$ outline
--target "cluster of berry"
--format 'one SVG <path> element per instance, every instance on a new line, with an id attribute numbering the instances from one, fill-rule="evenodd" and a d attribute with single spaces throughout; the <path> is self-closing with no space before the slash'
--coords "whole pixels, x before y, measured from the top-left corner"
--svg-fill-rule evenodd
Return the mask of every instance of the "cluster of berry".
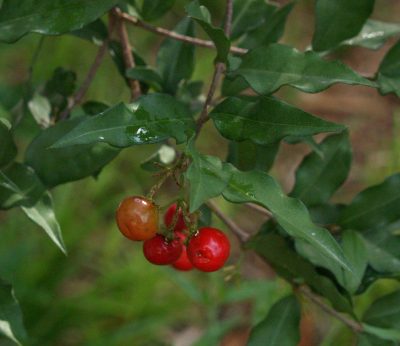
<path id="1" fill-rule="evenodd" d="M 181 208 L 177 208 L 177 204 L 172 204 L 167 210 L 164 216 L 164 221 L 167 231 L 164 235 L 159 233 L 159 214 L 158 207 L 150 200 L 141 196 L 133 196 L 123 200 L 117 210 L 116 214 L 116 218 L 118 226 L 123 235 L 132 240 L 137 241 L 143 241 L 143 252 L 146 259 L 151 263 L 158 265 L 171 265 L 178 270 L 187 271 L 195 268 L 201 271 L 208 272 L 212 272 L 222 268 L 229 256 L 230 250 L 230 244 L 229 240 L 223 232 L 215 228 L 209 227 L 204 227 L 193 230 L 188 226 Z"/>

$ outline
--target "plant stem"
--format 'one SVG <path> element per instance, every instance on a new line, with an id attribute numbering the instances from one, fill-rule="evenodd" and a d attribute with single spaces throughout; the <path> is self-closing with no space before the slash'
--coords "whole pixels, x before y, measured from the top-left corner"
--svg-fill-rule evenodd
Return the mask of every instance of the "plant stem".
<path id="1" fill-rule="evenodd" d="M 210 200 L 206 203 L 209 208 L 213 211 L 215 215 L 223 221 L 227 226 L 237 237 L 241 243 L 243 243 L 247 241 L 250 237 L 251 236 L 247 233 L 236 224 L 233 220 L 223 213 L 223 211 L 218 207 L 216 203 Z"/>
<path id="2" fill-rule="evenodd" d="M 300 286 L 296 289 L 300 292 L 325 312 L 339 320 L 354 331 L 356 333 L 361 333 L 363 330 L 363 326 L 358 322 L 338 312 L 334 309 L 325 303 L 320 297 L 315 294 L 306 286 Z"/>
<path id="3" fill-rule="evenodd" d="M 273 217 L 273 214 L 271 212 L 264 208 L 256 204 L 252 203 L 246 203 L 245 206 L 258 212 L 268 217 Z"/>

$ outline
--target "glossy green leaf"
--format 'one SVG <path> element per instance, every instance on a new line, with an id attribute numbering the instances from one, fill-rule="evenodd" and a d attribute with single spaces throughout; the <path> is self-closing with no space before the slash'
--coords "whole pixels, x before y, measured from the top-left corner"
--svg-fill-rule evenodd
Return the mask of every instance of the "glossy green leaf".
<path id="1" fill-rule="evenodd" d="M 161 77 L 157 72 L 150 68 L 145 66 L 137 66 L 126 71 L 126 77 L 143 82 L 147 84 L 153 88 L 154 90 L 161 91 L 162 89 L 162 85 L 163 81 Z"/>
<path id="2" fill-rule="evenodd" d="M 365 332 L 375 336 L 383 340 L 390 341 L 399 341 L 400 343 L 400 330 L 397 328 L 383 328 L 370 325 L 366 323 L 362 323 L 363 329 Z"/>
<path id="3" fill-rule="evenodd" d="M 210 115 L 214 122 L 216 127 L 221 133 L 226 138 L 237 141 L 250 140 L 259 145 L 265 145 L 277 142 L 287 136 L 304 136 L 311 135 L 323 132 L 336 132 L 343 131 L 345 127 L 316 117 L 275 98 L 267 97 L 260 97 L 251 99 L 234 97 L 229 97 L 215 107 Z"/>
<path id="4" fill-rule="evenodd" d="M 354 229 L 362 231 L 379 227 L 382 227 L 400 219 L 400 174 L 395 174 L 388 178 L 381 184 L 370 187 L 359 193 L 342 213 L 339 223 L 342 227 Z"/>
<path id="5" fill-rule="evenodd" d="M 86 101 L 86 102 L 82 104 L 82 108 L 85 114 L 92 116 L 92 115 L 96 115 L 103 112 L 107 110 L 110 106 L 102 102 L 94 101 Z"/>
<path id="6" fill-rule="evenodd" d="M 207 8 L 199 4 L 198 0 L 194 0 L 189 4 L 185 7 L 186 11 L 190 17 L 194 19 L 203 29 L 214 43 L 216 47 L 217 51 L 216 61 L 226 62 L 230 47 L 230 42 L 221 28 L 213 26 L 211 23 L 211 17 L 209 12 Z"/>
<path id="7" fill-rule="evenodd" d="M 340 293 L 333 282 L 326 277 L 319 274 L 314 266 L 308 261 L 295 252 L 285 238 L 277 234 L 271 233 L 263 234 L 259 233 L 246 244 L 246 248 L 253 249 L 271 265 L 278 274 L 291 282 L 303 282 L 310 286 L 314 291 L 328 299 L 337 310 L 345 312 L 352 313 L 352 307 L 348 299 Z"/>
<path id="8" fill-rule="evenodd" d="M 52 198 L 49 192 L 46 192 L 33 206 L 27 207 L 21 206 L 22 209 L 29 218 L 43 229 L 50 238 L 65 255 L 67 253 L 64 242 L 62 236 L 61 230 L 58 222 L 53 211 Z"/>
<path id="9" fill-rule="evenodd" d="M 0 118 L 0 168 L 6 165 L 12 161 L 15 157 L 17 153 L 17 148 L 13 139 L 11 129 L 11 125 L 5 118 Z"/>
<path id="10" fill-rule="evenodd" d="M 252 329 L 247 345 L 250 346 L 296 346 L 300 339 L 300 332 L 299 328 L 301 312 L 300 305 L 295 296 L 292 295 L 282 299 L 273 305 L 265 319 L 264 319 Z"/>
<path id="11" fill-rule="evenodd" d="M 382 328 L 394 329 L 400 332 L 400 289 L 394 292 L 386 295 L 374 301 L 372 305 L 368 309 L 365 313 L 362 321 L 370 325 Z"/>
<path id="12" fill-rule="evenodd" d="M 45 190 L 44 186 L 37 176 L 32 168 L 22 164 L 14 162 L 12 165 L 10 165 L 5 168 L 0 170 L 0 209 L 8 209 L 17 206 L 31 206 L 35 204 L 43 194 Z"/>
<path id="13" fill-rule="evenodd" d="M 356 346 L 400 346 L 394 341 L 382 340 L 382 339 L 370 334 L 360 334 L 359 336 L 358 334 L 357 342 Z"/>
<path id="14" fill-rule="evenodd" d="M 316 0 L 316 25 L 312 43 L 313 49 L 316 51 L 324 51 L 335 47 L 345 40 L 354 37 L 360 32 L 364 24 L 373 11 L 374 4 L 374 0 Z"/>
<path id="15" fill-rule="evenodd" d="M 379 67 L 378 74 L 378 79 L 379 89 L 382 94 L 395 93 L 400 98 L 400 74 L 399 70 L 400 62 L 400 40 L 387 52 Z"/>
<path id="16" fill-rule="evenodd" d="M 291 47 L 279 44 L 272 44 L 266 47 L 259 47 L 251 51 L 242 57 L 242 62 L 238 69 L 231 72 L 230 76 L 242 76 L 247 82 L 253 90 L 260 94 L 270 94 L 274 92 L 284 85 L 289 85 L 308 93 L 316 93 L 324 90 L 336 83 L 341 83 L 353 85 L 363 85 L 375 87 L 375 83 L 364 78 L 342 63 L 338 61 L 330 61 L 324 60 L 317 54 L 311 51 L 301 52 Z"/>
<path id="17" fill-rule="evenodd" d="M 177 101 L 173 97 L 163 94 L 150 94 L 141 97 L 136 104 L 129 106 L 121 103 L 96 116 L 91 117 L 82 122 L 71 131 L 64 136 L 55 143 L 51 148 L 60 148 L 80 144 L 92 144 L 98 142 L 105 142 L 111 145 L 121 148 L 139 144 L 147 144 L 160 142 L 169 138 L 173 137 L 180 143 L 184 141 L 193 133 L 194 127 L 194 122 L 185 106 Z"/>
<path id="18" fill-rule="evenodd" d="M 194 67 L 194 60 L 195 46 L 179 41 L 172 39 L 165 39 L 160 48 L 157 55 L 157 68 L 162 80 L 163 89 L 170 94 L 175 94 L 180 81 L 189 79 L 193 73 Z M 194 24 L 189 18 L 184 18 L 174 29 L 175 32 L 188 36 L 194 36 L 195 33 Z"/>
<path id="19" fill-rule="evenodd" d="M 327 202 L 334 193 L 343 183 L 347 177 L 350 170 L 351 162 L 351 149 L 347 131 L 343 133 L 327 137 L 319 147 L 322 153 L 322 157 L 316 151 L 305 157 L 296 172 L 296 180 L 295 185 L 290 195 L 297 198 L 301 199 L 305 204 L 310 206 Z"/>
<path id="20" fill-rule="evenodd" d="M 138 1 L 134 1 L 135 6 L 139 13 L 142 18 L 147 21 L 152 21 L 157 19 L 161 17 L 165 14 L 171 9 L 175 2 L 175 0 L 146 0 Z"/>
<path id="21" fill-rule="evenodd" d="M 323 159 L 324 158 L 324 154 L 322 150 L 320 148 L 320 144 L 318 144 L 315 140 L 312 135 L 308 136 L 289 136 L 284 139 L 286 143 L 292 144 L 296 144 L 303 143 L 308 145 L 319 157 Z"/>
<path id="22" fill-rule="evenodd" d="M 273 6 L 269 5 L 269 10 L 265 12 L 264 17 L 264 21 L 262 25 L 247 33 L 240 41 L 239 46 L 249 49 L 253 49 L 263 45 L 265 46 L 269 44 L 277 42 L 283 35 L 287 18 L 294 6 L 295 2 L 291 2 L 280 8 Z"/>
<path id="23" fill-rule="evenodd" d="M 400 34 L 400 24 L 384 22 L 379 21 L 370 19 L 367 20 L 359 34 L 356 36 L 343 42 L 343 45 L 355 46 L 359 46 L 364 47 L 370 49 L 377 49 L 381 47 L 390 37 Z"/>
<path id="24" fill-rule="evenodd" d="M 240 142 L 230 141 L 228 154 L 227 161 L 231 163 L 240 170 L 245 171 L 256 169 L 264 171 L 268 171 L 272 167 L 277 153 L 279 149 L 279 142 L 274 143 L 269 145 L 258 145 L 249 140 Z"/>
<path id="25" fill-rule="evenodd" d="M 101 19 L 98 19 L 94 21 L 85 25 L 85 26 L 80 29 L 71 32 L 70 34 L 92 42 L 98 45 L 100 45 L 108 35 L 108 31 L 107 27 Z"/>
<path id="26" fill-rule="evenodd" d="M 49 126 L 50 125 L 51 107 L 49 100 L 45 97 L 37 93 L 35 93 L 32 98 L 28 103 L 28 107 L 31 113 L 35 120 L 40 126 L 45 128 Z"/>
<path id="27" fill-rule="evenodd" d="M 59 122 L 54 126 L 41 132 L 31 143 L 27 149 L 25 156 L 25 161 L 29 166 L 33 167 L 37 175 L 46 186 L 51 187 L 71 181 L 78 180 L 93 175 L 101 169 L 118 155 L 119 150 L 104 143 L 79 145 L 70 146 L 58 149 L 51 149 L 49 148 L 59 139 L 66 135 L 76 127 L 89 119 L 88 117 L 81 117 Z"/>
<path id="28" fill-rule="evenodd" d="M 0 280 L 0 335 L 2 334 L 16 343 L 16 344 L 21 345 L 26 340 L 27 336 L 25 328 L 23 324 L 22 313 L 18 302 L 14 294 L 13 287 L 2 280 Z"/>
<path id="29" fill-rule="evenodd" d="M 78 29 L 100 17 L 108 10 L 117 4 L 117 0 L 63 0 L 41 1 L 37 2 L 29 0 L 4 0 L 0 12 L 0 41 L 11 42 L 15 41 L 24 35 L 30 32 L 34 32 L 49 35 L 56 35 Z"/>

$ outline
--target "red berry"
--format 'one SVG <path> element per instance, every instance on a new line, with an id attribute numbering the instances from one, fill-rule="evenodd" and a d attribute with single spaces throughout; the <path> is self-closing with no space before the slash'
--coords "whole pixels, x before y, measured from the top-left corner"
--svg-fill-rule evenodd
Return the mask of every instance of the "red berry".
<path id="1" fill-rule="evenodd" d="M 217 229 L 209 227 L 206 227 L 199 229 L 198 233 L 191 238 L 188 245 L 187 250 L 188 257 L 194 267 L 202 271 L 207 272 L 215 271 L 221 268 L 229 257 L 230 251 L 230 244 L 229 240 L 224 233 Z"/>
<path id="2" fill-rule="evenodd" d="M 124 199 L 119 206 L 116 212 L 116 219 L 119 229 L 123 235 L 132 240 L 146 240 L 154 237 L 158 229 L 158 225 L 159 215 L 158 208 L 152 201 L 140 196 L 132 196 Z"/>
<path id="3" fill-rule="evenodd" d="M 177 237 L 181 240 L 183 248 L 180 256 L 177 261 L 175 261 L 172 265 L 175 269 L 183 271 L 188 271 L 193 269 L 193 265 L 192 264 L 189 260 L 188 258 L 186 246 L 182 243 L 185 241 L 186 237 L 187 236 L 182 233 L 178 232 L 176 232 Z"/>
<path id="4" fill-rule="evenodd" d="M 167 228 L 171 227 L 174 221 L 177 205 L 176 203 L 173 203 L 167 210 L 164 216 L 164 222 L 167 227 Z M 175 230 L 173 231 L 180 232 L 187 228 L 182 211 L 179 207 L 177 219 L 174 229 Z"/>
<path id="5" fill-rule="evenodd" d="M 170 264 L 176 261 L 180 256 L 182 252 L 182 242 L 178 239 L 168 240 L 162 235 L 158 234 L 151 239 L 147 240 L 143 243 L 143 252 L 146 259 L 150 262 L 157 265 L 165 265 Z"/>

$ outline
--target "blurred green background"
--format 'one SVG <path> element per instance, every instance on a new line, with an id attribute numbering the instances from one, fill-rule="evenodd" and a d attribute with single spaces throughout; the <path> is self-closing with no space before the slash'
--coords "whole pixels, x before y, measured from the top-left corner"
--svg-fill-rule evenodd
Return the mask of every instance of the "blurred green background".
<path id="1" fill-rule="evenodd" d="M 156 179 L 140 168 L 140 163 L 154 152 L 158 146 L 144 146 L 126 149 L 95 178 L 90 178 L 58 187 L 53 191 L 55 208 L 69 253 L 67 257 L 63 256 L 40 229 L 29 221 L 20 210 L 0 212 L 0 275 L 12 283 L 22 307 L 31 345 L 232 345 L 243 345 L 250 326 L 264 317 L 272 303 L 288 292 L 289 288 L 283 281 L 274 278 L 269 268 L 251 254 L 241 254 L 236 243 L 228 269 L 212 274 L 195 272 L 181 273 L 167 267 L 152 266 L 144 260 L 140 244 L 128 241 L 119 234 L 114 221 L 114 212 L 120 200 L 128 195 L 146 193 Z M 314 95 L 305 95 L 285 87 L 278 95 L 307 110 L 350 126 L 355 160 L 350 178 L 336 199 L 347 202 L 355 193 L 368 184 L 378 183 L 386 176 L 400 169 L 400 109 L 398 101 L 392 96 L 382 97 L 374 90 L 361 87 L 335 86 L 324 92 Z M 33 84 L 40 88 L 50 77 L 58 65 L 76 71 L 80 85 L 98 49 L 90 43 L 69 35 L 58 37 L 46 37 L 33 70 Z M 10 99 L 10 87 L 16 88 L 27 80 L 30 61 L 40 39 L 40 35 L 29 35 L 12 45 L 0 44 L 0 100 Z M 129 98 L 128 90 L 111 59 L 107 56 L 86 96 L 86 100 L 100 100 L 112 104 Z M 313 29 L 313 1 L 299 1 L 289 19 L 283 41 L 302 49 L 308 47 Z M 312 320 L 325 321 L 318 330 L 310 327 L 316 345 L 351 345 L 352 336 L 336 321 L 332 321 L 318 309 L 307 305 L 304 313 Z M 283 145 L 272 173 L 288 191 L 293 181 L 293 171 L 309 148 L 302 145 L 291 146 Z M 339 51 L 336 55 L 358 71 L 374 72 L 389 45 L 376 53 L 359 48 Z M 156 53 L 162 39 L 139 29 L 130 29 L 131 42 L 148 63 L 154 66 Z M 226 145 L 209 123 L 200 138 L 199 146 L 204 152 L 225 157 Z M 223 208 L 250 232 L 255 232 L 264 220 L 258 215 L 220 201 Z M 212 70 L 213 52 L 198 47 L 194 80 L 204 80 L 207 87 Z M 372 286 L 357 302 L 358 311 L 365 309 L 372 299 L 394 289 L 396 284 L 388 280 Z M 393 22 L 400 9 L 398 1 L 382 0 L 377 2 L 374 18 Z M 31 119 L 24 119 L 17 131 L 17 138 L 21 159 L 24 149 L 37 129 Z M 170 28 L 183 16 L 182 1 L 178 2 L 167 18 L 155 23 Z M 175 198 L 176 190 L 172 183 L 163 189 L 158 201 L 162 206 Z M 225 1 L 203 1 L 220 21 Z M 318 341 L 322 333 L 330 336 L 322 343 Z M 0 346 L 12 344 L 0 337 Z M 215 225 L 223 226 L 214 218 Z"/>

